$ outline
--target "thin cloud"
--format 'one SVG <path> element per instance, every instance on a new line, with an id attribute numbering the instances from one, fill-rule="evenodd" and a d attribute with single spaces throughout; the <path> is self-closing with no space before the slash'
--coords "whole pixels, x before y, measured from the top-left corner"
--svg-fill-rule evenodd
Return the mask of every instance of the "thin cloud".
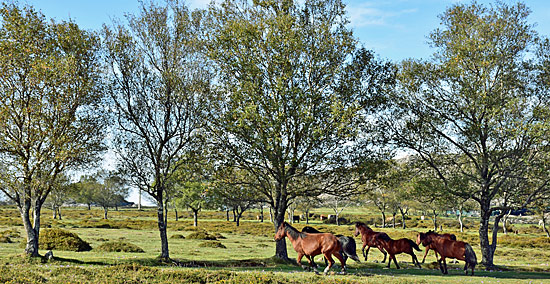
<path id="1" fill-rule="evenodd" d="M 419 9 L 396 9 L 393 7 L 387 7 L 388 9 L 383 9 L 376 7 L 371 3 L 363 3 L 359 4 L 349 4 L 347 7 L 349 18 L 352 26 L 356 27 L 379 26 L 396 26 L 396 22 L 395 19 L 403 15 L 415 13 Z"/>

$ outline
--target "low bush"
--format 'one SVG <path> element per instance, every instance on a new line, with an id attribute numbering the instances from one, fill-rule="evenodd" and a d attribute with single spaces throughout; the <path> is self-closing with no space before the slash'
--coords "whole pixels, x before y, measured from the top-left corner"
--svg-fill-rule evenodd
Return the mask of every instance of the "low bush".
<path id="1" fill-rule="evenodd" d="M 144 253 L 144 250 L 136 245 L 135 245 L 131 243 L 120 241 L 111 241 L 113 242 L 109 242 L 103 243 L 97 247 L 96 248 L 95 250 L 99 251 L 108 252 L 125 252 L 140 253 Z"/>
<path id="2" fill-rule="evenodd" d="M 200 247 L 202 247 L 207 248 L 205 247 L 212 248 L 225 248 L 227 247 L 220 242 L 218 241 L 207 241 L 209 242 L 204 242 L 198 245 Z"/>
<path id="3" fill-rule="evenodd" d="M 197 231 L 192 233 L 187 236 L 187 239 L 191 239 L 208 240 L 217 240 L 217 239 L 214 235 L 210 235 L 208 232 L 204 231 Z"/>
<path id="4" fill-rule="evenodd" d="M 185 239 L 185 236 L 184 236 L 180 234 L 177 234 L 173 235 L 169 238 L 174 239 Z"/>
<path id="5" fill-rule="evenodd" d="M 39 241 L 39 248 L 45 250 L 50 250 L 54 249 L 58 250 L 77 251 L 77 252 L 84 251 L 89 251 L 92 249 L 89 243 L 83 240 L 76 234 L 65 230 L 59 229 L 46 229 L 40 234 Z"/>

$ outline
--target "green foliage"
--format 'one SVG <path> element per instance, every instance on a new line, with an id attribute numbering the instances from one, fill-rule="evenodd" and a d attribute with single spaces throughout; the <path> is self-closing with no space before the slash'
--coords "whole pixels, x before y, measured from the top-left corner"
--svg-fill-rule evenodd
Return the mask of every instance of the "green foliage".
<path id="1" fill-rule="evenodd" d="M 200 247 L 207 248 L 225 248 L 227 247 L 220 242 L 218 241 L 207 241 L 209 242 L 204 242 L 199 244 L 198 246 Z"/>
<path id="2" fill-rule="evenodd" d="M 101 244 L 94 249 L 94 250 L 107 252 L 127 252 L 140 253 L 144 253 L 144 250 L 136 245 L 127 242 L 121 241 L 112 241 L 110 242 L 106 242 Z"/>
<path id="3" fill-rule="evenodd" d="M 75 233 L 60 229 L 46 229 L 40 234 L 39 245 L 40 249 L 49 250 L 64 250 L 80 252 L 83 251 L 89 251 L 92 249 L 89 243 L 83 240 Z"/>

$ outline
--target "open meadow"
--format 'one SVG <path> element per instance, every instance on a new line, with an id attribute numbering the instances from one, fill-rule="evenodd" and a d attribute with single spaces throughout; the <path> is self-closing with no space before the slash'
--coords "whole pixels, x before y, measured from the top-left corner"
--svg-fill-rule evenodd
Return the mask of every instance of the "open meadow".
<path id="1" fill-rule="evenodd" d="M 463 262 L 449 265 L 449 275 L 442 275 L 437 266 L 433 252 L 429 253 L 421 270 L 412 266 L 410 256 L 403 254 L 396 256 L 402 269 L 396 270 L 393 264 L 389 270 L 381 263 L 382 255 L 376 248 L 370 250 L 367 263 L 361 256 L 361 238 L 356 236 L 357 252 L 362 261 L 358 263 L 348 259 L 348 275 L 338 275 L 340 268 L 337 264 L 328 276 L 318 275 L 291 264 L 281 262 L 274 259 L 274 228 L 268 219 L 263 223 L 255 220 L 256 212 L 246 212 L 239 227 L 225 220 L 225 213 L 212 211 L 201 212 L 197 229 L 193 226 L 191 217 L 186 211 L 178 222 L 174 220 L 173 211 L 169 215 L 169 227 L 168 232 L 170 253 L 173 263 L 162 263 L 158 261 L 160 242 L 156 221 L 156 211 L 151 209 L 140 211 L 129 209 L 109 212 L 109 220 L 102 220 L 103 212 L 96 209 L 88 210 L 83 208 L 63 209 L 63 220 L 53 220 L 49 210 L 44 210 L 40 243 L 47 229 L 62 229 L 75 233 L 93 248 L 88 251 L 77 252 L 53 249 L 53 260 L 29 259 L 23 256 L 24 232 L 17 209 L 3 206 L 0 210 L 0 283 L 550 283 L 550 241 L 533 225 L 514 225 L 514 234 L 499 234 L 499 244 L 495 256 L 498 271 L 485 271 L 481 264 L 476 267 L 475 276 L 463 276 Z M 431 220 L 419 220 L 417 216 L 411 216 L 409 229 L 387 228 L 377 230 L 387 232 L 393 239 L 405 237 L 415 240 L 417 232 L 426 232 L 431 225 Z M 474 220 L 467 220 L 468 230 L 463 234 L 452 228 L 454 224 L 452 219 L 444 217 L 441 221 L 445 232 L 451 232 L 472 245 L 480 261 L 479 243 Z M 309 223 L 319 230 L 352 236 L 354 232 L 353 223 L 339 226 L 323 224 L 316 218 Z M 352 208 L 345 217 L 352 221 L 363 221 L 370 225 L 378 220 L 376 214 Z M 109 252 L 105 245 L 115 243 L 125 245 L 132 244 L 138 247 L 134 252 Z M 296 254 L 287 238 L 288 253 L 291 258 L 296 258 Z M 316 262 L 324 269 L 323 260 L 318 256 Z M 294 226 L 300 230 L 306 223 L 302 221 Z M 424 252 L 415 252 L 420 261 Z M 48 251 L 41 249 L 39 254 L 43 255 Z M 318 213 L 329 213 L 319 209 Z M 208 238 L 216 240 L 196 239 Z"/>

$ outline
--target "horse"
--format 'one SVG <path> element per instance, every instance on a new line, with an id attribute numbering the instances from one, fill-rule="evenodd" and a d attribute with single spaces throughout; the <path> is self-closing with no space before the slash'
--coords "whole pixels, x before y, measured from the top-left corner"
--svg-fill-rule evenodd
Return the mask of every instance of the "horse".
<path id="1" fill-rule="evenodd" d="M 417 244 L 411 240 L 406 238 L 403 238 L 396 240 L 391 239 L 387 234 L 385 235 L 379 235 L 376 237 L 378 242 L 380 243 L 384 249 L 390 256 L 388 262 L 387 267 L 390 268 L 392 258 L 398 270 L 400 268 L 396 260 L 395 256 L 396 254 L 405 253 L 411 255 L 413 264 L 416 264 L 420 269 L 421 266 L 413 250 L 421 251 Z"/>
<path id="2" fill-rule="evenodd" d="M 361 262 L 356 254 L 356 244 L 355 240 L 351 237 L 349 237 L 341 235 L 336 235 L 340 244 L 342 248 L 340 252 L 344 260 L 344 264 L 346 262 L 348 257 L 352 259 L 357 262 Z M 307 227 L 302 228 L 302 232 L 305 233 L 321 233 L 321 232 L 314 228 L 309 226 L 305 226 Z M 326 263 L 326 258 L 325 261 Z"/>
<path id="3" fill-rule="evenodd" d="M 437 261 L 443 274 L 448 274 L 445 258 L 454 258 L 465 261 L 464 271 L 467 276 L 469 267 L 473 273 L 470 275 L 474 275 L 474 269 L 477 262 L 477 258 L 475 253 L 470 245 L 462 241 L 450 240 L 437 237 L 434 232 L 430 231 L 426 233 L 419 233 L 418 240 L 426 247 L 435 250 L 442 257 Z"/>
<path id="4" fill-rule="evenodd" d="M 337 237 L 330 233 L 317 233 L 313 234 L 300 232 L 286 222 L 284 222 L 279 226 L 275 236 L 276 241 L 283 239 L 284 237 L 288 237 L 298 255 L 297 260 L 298 265 L 300 265 L 302 257 L 306 256 L 311 267 L 316 271 L 317 266 L 314 261 L 314 257 L 320 254 L 323 254 L 330 264 L 325 268 L 324 273 L 326 275 L 334 263 L 332 256 L 333 255 L 340 261 L 343 274 L 346 270 L 345 261 L 340 253 L 341 247 Z M 305 269 L 307 267 L 301 266 Z"/>
<path id="5" fill-rule="evenodd" d="M 438 234 L 430 230 L 430 231 L 427 232 L 431 232 L 435 235 L 434 236 L 445 239 L 452 240 L 456 241 L 456 235 L 447 233 L 443 234 Z M 423 259 L 422 264 L 425 263 L 425 259 L 427 255 L 429 250 L 431 249 L 433 250 L 432 248 L 428 247 L 426 247 L 425 252 Z M 416 244 L 419 245 L 420 245 L 421 242 L 419 237 L 421 236 L 419 235 L 418 234 Z M 434 249 L 434 251 L 436 257 L 436 261 L 438 258 L 437 253 Z"/>
<path id="6" fill-rule="evenodd" d="M 382 235 L 388 235 L 383 232 L 375 232 L 363 222 L 356 222 L 355 225 L 356 229 L 354 235 L 355 236 L 361 235 L 362 243 L 363 241 L 362 251 L 365 261 L 367 261 L 368 253 L 370 247 L 377 247 L 381 251 L 384 256 L 382 263 L 384 263 L 386 259 L 387 254 L 383 247 L 379 244 L 377 240 L 377 236 Z M 368 249 L 365 251 L 365 247 Z"/>

